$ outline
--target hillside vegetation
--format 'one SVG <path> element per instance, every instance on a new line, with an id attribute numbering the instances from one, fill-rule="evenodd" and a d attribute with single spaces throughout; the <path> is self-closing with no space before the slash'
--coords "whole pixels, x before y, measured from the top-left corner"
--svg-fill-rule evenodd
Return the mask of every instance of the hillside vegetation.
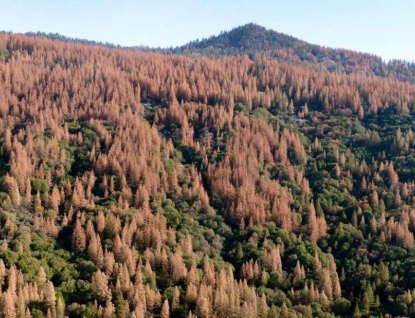
<path id="1" fill-rule="evenodd" d="M 220 46 L 215 57 L 147 52 L 2 33 L 0 39 L 0 317 L 132 317 L 224 317 L 370 317 L 415 315 L 415 134 L 411 129 L 415 122 L 415 85 L 396 76 L 369 76 L 367 64 L 357 64 L 353 72 L 335 72 L 312 63 L 284 61 L 265 54 L 222 54 Z M 274 37 L 272 32 L 256 39 L 273 50 L 273 46 L 300 47 L 308 45 L 288 36 Z M 248 38 L 243 43 L 243 51 L 257 44 Z"/>
<path id="2" fill-rule="evenodd" d="M 304 65 L 311 65 L 318 70 L 323 69 L 335 72 L 350 74 L 353 73 L 370 76 L 377 75 L 375 76 L 387 77 L 410 82 L 415 84 L 415 64 L 409 62 L 398 60 L 392 60 L 388 62 L 384 62 L 380 57 L 370 54 L 343 49 L 334 49 L 308 43 L 288 35 L 271 30 L 265 28 L 256 24 L 250 23 L 212 37 L 205 39 L 193 41 L 183 46 L 176 48 L 170 51 L 177 53 L 206 55 L 212 57 L 224 55 L 248 55 L 252 57 L 256 55 L 263 56 L 268 59 L 276 59 L 280 61 L 288 61 L 292 63 Z"/>

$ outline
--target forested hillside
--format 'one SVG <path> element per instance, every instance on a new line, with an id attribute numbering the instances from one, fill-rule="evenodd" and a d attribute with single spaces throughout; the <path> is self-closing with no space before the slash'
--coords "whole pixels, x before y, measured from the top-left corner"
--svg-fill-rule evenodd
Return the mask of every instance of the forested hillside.
<path id="1" fill-rule="evenodd" d="M 248 55 L 253 56 L 257 55 L 264 56 L 268 59 L 272 58 L 281 61 L 287 61 L 298 64 L 311 65 L 318 69 L 324 69 L 329 71 L 349 74 L 354 73 L 370 76 L 374 75 L 383 77 L 387 77 L 410 82 L 415 84 L 415 63 L 398 60 L 392 60 L 388 62 L 384 62 L 380 57 L 370 54 L 344 49 L 336 49 L 308 43 L 288 35 L 269 30 L 256 24 L 250 23 L 212 37 L 205 39 L 193 41 L 183 46 L 173 49 L 172 52 L 179 53 L 197 55 L 197 54 L 206 55 L 212 57 L 224 55 Z"/>
<path id="2" fill-rule="evenodd" d="M 0 39 L 0 317 L 129 317 L 133 318 L 156 317 L 268 317 L 358 317 L 415 316 L 415 134 L 411 129 L 415 122 L 415 85 L 391 76 L 370 76 L 365 72 L 334 72 L 305 63 L 284 62 L 263 54 L 211 57 L 166 54 L 50 40 L 46 38 L 2 33 Z"/>
<path id="3" fill-rule="evenodd" d="M 45 37 L 55 41 L 62 41 L 70 43 L 85 44 L 114 48 L 173 54 L 181 54 L 193 56 L 204 56 L 215 58 L 223 56 L 248 55 L 252 60 L 263 59 L 274 59 L 281 62 L 288 62 L 292 64 L 310 66 L 318 71 L 323 70 L 344 74 L 355 74 L 369 76 L 378 76 L 415 84 L 415 62 L 397 60 L 383 61 L 381 57 L 370 54 L 345 49 L 324 47 L 319 45 L 311 44 L 288 35 L 274 31 L 253 23 L 249 23 L 209 38 L 192 41 L 182 46 L 166 48 L 153 48 L 144 46 L 124 47 L 117 45 L 63 36 L 55 33 L 30 32 L 25 35 L 40 37 Z"/>

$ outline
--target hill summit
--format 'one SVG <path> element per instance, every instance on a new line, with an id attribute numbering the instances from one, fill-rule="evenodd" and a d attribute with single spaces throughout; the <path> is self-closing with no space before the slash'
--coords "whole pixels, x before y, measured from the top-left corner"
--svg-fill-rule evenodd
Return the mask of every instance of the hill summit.
<path id="1" fill-rule="evenodd" d="M 297 45 L 299 45 L 307 43 L 294 37 L 268 29 L 255 23 L 250 23 L 245 25 L 237 27 L 229 31 L 219 33 L 219 35 L 200 40 L 193 41 L 182 47 L 183 49 L 194 50 L 210 50 L 219 53 L 234 53 L 262 51 L 279 49 L 284 48 L 291 48 Z"/>

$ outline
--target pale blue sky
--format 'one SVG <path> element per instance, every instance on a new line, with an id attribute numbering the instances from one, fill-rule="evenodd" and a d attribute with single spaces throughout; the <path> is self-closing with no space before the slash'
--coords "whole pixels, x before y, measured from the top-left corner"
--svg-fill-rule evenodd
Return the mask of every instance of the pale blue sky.
<path id="1" fill-rule="evenodd" d="M 69 36 L 124 45 L 173 46 L 180 45 L 195 39 L 217 34 L 222 30 L 227 30 L 250 21 L 313 43 L 333 47 L 341 47 L 381 55 L 384 59 L 397 58 L 415 61 L 415 0 L 284 0 L 169 0 L 65 0 L 0 0 L 0 30 L 19 32 L 36 31 L 55 32 Z"/>

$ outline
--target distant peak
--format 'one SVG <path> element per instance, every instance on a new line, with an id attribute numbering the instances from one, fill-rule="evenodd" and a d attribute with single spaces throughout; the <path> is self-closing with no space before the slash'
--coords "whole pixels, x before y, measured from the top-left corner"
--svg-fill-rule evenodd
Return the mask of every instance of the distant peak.
<path id="1" fill-rule="evenodd" d="M 230 30 L 222 32 L 218 35 L 205 39 L 193 41 L 182 47 L 182 49 L 189 50 L 201 50 L 208 49 L 212 51 L 235 53 L 235 51 L 248 53 L 276 49 L 293 47 L 295 44 L 304 42 L 291 36 L 268 29 L 255 23 L 249 23 L 234 28 Z"/>
<path id="2" fill-rule="evenodd" d="M 249 29 L 256 28 L 264 30 L 268 30 L 265 27 L 253 22 L 252 22 L 236 27 L 237 28 L 244 28 Z"/>

